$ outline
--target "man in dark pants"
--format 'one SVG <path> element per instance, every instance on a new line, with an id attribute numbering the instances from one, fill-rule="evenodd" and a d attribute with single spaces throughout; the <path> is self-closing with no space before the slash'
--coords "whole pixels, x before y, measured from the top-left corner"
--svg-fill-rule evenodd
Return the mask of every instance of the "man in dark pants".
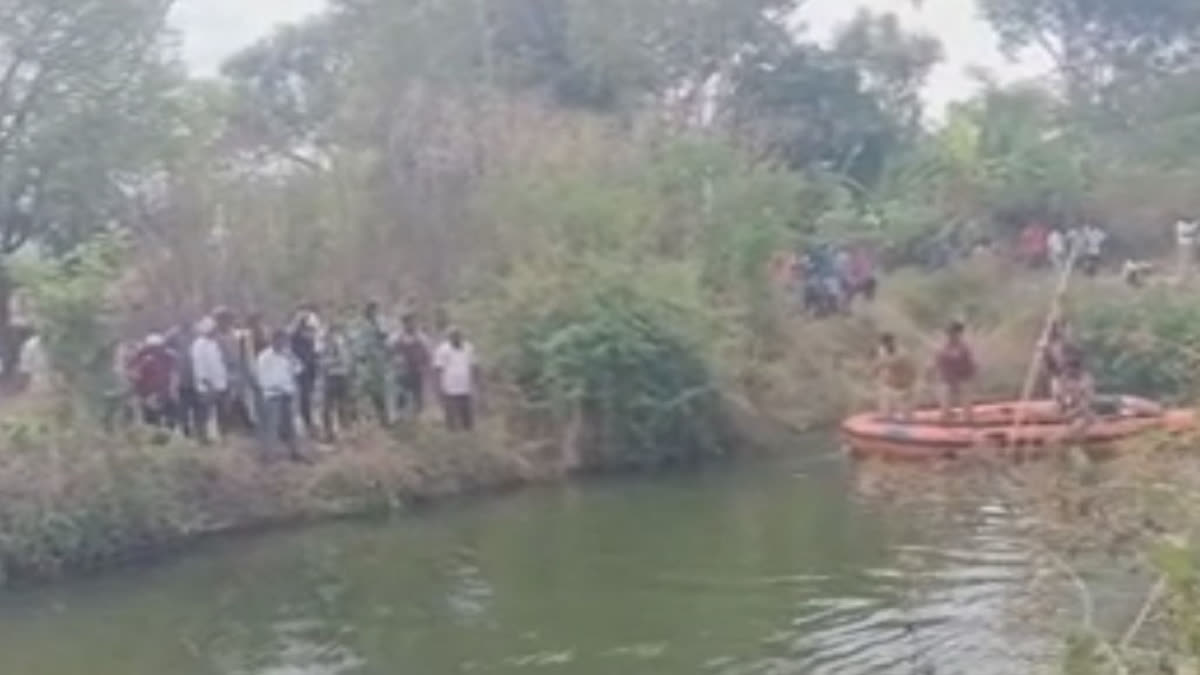
<path id="1" fill-rule="evenodd" d="M 188 437 L 194 436 L 198 430 L 197 420 L 200 403 L 196 388 L 190 353 L 193 336 L 191 325 L 185 322 L 170 333 L 167 341 L 175 367 L 173 378 L 177 408 L 177 423 L 182 434 Z"/>
<path id="2" fill-rule="evenodd" d="M 293 325 L 291 337 L 291 351 L 300 366 L 297 378 L 299 411 L 301 419 L 310 437 L 315 435 L 316 428 L 314 424 L 313 409 L 313 400 L 319 369 L 319 362 L 317 346 L 319 323 L 313 306 L 305 306 L 300 308 Z"/>
<path id="3" fill-rule="evenodd" d="M 354 360 L 350 341 L 342 325 L 334 321 L 322 337 L 320 354 L 321 374 L 323 384 L 322 419 L 326 440 L 331 443 L 336 440 L 336 431 L 346 431 L 352 423 L 354 415 L 354 400 L 352 394 Z"/>
<path id="4" fill-rule="evenodd" d="M 394 342 L 398 365 L 397 381 L 399 398 L 398 403 L 400 408 L 407 407 L 411 410 L 414 417 L 419 417 L 424 410 L 425 392 L 425 376 L 430 364 L 430 349 L 428 340 L 417 324 L 415 315 L 409 311 L 402 318 L 402 327 Z"/>
<path id="5" fill-rule="evenodd" d="M 371 301 L 366 304 L 361 322 L 356 331 L 355 340 L 357 388 L 360 394 L 360 400 L 369 401 L 374 409 L 377 419 L 382 426 L 388 426 L 390 422 L 387 399 L 388 383 L 387 371 L 389 366 L 387 333 L 383 328 L 379 313 L 378 303 Z"/>
<path id="6" fill-rule="evenodd" d="M 474 347 L 464 339 L 460 329 L 452 328 L 448 333 L 447 339 L 438 349 L 434 358 L 435 377 L 439 387 L 447 428 L 453 431 L 471 431 L 474 427 L 474 401 L 478 376 L 478 370 Z"/>

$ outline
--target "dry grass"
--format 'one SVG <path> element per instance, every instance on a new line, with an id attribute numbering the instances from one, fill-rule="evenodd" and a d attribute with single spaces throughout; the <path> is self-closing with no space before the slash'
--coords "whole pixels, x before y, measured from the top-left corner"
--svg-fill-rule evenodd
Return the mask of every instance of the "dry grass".
<path id="1" fill-rule="evenodd" d="M 27 415 L 7 418 L 0 430 L 0 568 L 4 579 L 44 579 L 162 553 L 201 536 L 300 521 L 398 509 L 426 501 L 498 489 L 559 475 L 555 454 L 510 443 L 498 426 L 489 424 L 476 435 L 453 435 L 423 426 L 396 435 L 367 431 L 336 448 L 322 450 L 311 465 L 284 462 L 261 464 L 251 443 L 236 442 L 224 447 L 201 447 L 180 438 L 157 444 L 144 430 L 111 436 L 80 425 L 52 425 Z"/>
<path id="2" fill-rule="evenodd" d="M 1010 270 L 997 267 L 973 266 L 935 274 L 904 271 L 885 280 L 879 297 L 872 305 L 857 305 L 851 315 L 817 321 L 781 307 L 782 345 L 770 359 L 748 362 L 741 367 L 739 380 L 758 409 L 798 427 L 832 426 L 850 412 L 874 406 L 874 387 L 870 372 L 878 334 L 892 332 L 927 371 L 918 393 L 921 403 L 933 405 L 935 397 L 930 368 L 945 325 L 954 318 L 967 321 L 970 339 L 981 365 L 977 396 L 990 399 L 1013 398 L 1019 396 L 1049 309 L 1052 280 L 1044 274 L 1013 283 Z"/>

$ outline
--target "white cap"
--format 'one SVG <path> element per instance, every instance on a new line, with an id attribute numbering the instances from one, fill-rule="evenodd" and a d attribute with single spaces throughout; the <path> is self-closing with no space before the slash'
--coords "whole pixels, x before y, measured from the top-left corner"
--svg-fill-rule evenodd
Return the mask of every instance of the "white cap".
<path id="1" fill-rule="evenodd" d="M 146 337 L 145 342 L 146 345 L 152 347 L 160 347 L 164 346 L 166 342 L 164 336 L 158 333 L 152 333 Z"/>

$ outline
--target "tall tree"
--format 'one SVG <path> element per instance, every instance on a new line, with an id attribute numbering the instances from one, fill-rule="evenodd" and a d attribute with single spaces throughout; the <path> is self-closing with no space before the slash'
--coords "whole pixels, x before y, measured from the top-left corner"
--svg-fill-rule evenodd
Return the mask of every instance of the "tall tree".
<path id="1" fill-rule="evenodd" d="M 1037 49 L 1054 64 L 1070 97 L 1077 102 L 1092 104 L 1103 101 L 1105 93 L 1115 84 L 1144 79 L 1200 64 L 1200 4 L 1192 0 L 980 0 L 984 15 L 997 31 L 1008 50 L 1016 52 L 1029 48 Z"/>
<path id="2" fill-rule="evenodd" d="M 929 72 L 941 57 L 940 43 L 926 36 L 904 34 L 893 16 L 876 16 L 863 12 L 844 28 L 830 48 L 803 42 L 770 43 L 742 60 L 733 75 L 733 93 L 729 100 L 736 126 L 793 168 L 820 166 L 851 178 L 859 184 L 871 184 L 879 178 L 888 154 L 916 136 L 921 118 L 920 93 Z"/>
<path id="3" fill-rule="evenodd" d="M 0 0 L 0 330 L 7 337 L 9 284 L 2 260 L 31 244 L 51 253 L 68 250 L 95 232 L 118 225 L 127 192 L 140 186 L 144 141 L 162 129 L 156 116 L 168 102 L 161 94 L 172 81 L 172 72 L 163 64 L 164 26 L 170 0 Z"/>
<path id="4" fill-rule="evenodd" d="M 286 26 L 270 37 L 238 54 L 224 65 L 223 72 L 234 84 L 234 105 L 231 130 L 242 147 L 282 156 L 310 168 L 320 168 L 336 135 L 334 125 L 349 88 L 348 76 L 353 38 L 348 32 L 350 25 L 334 16 L 320 16 L 298 25 Z"/>

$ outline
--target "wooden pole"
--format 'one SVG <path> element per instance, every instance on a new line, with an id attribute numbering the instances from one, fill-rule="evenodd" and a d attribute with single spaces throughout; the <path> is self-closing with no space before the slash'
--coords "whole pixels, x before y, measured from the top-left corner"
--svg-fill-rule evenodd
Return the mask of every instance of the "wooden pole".
<path id="1" fill-rule="evenodd" d="M 1066 262 L 1058 280 L 1047 317 L 1036 345 L 1021 393 L 1010 437 L 1023 426 L 1025 419 L 1025 411 L 1024 404 L 1032 398 L 1042 368 L 1043 352 L 1051 330 L 1061 316 L 1062 301 L 1070 287 L 1070 281 L 1078 256 L 1080 246 L 1077 242 L 1072 245 Z"/>

